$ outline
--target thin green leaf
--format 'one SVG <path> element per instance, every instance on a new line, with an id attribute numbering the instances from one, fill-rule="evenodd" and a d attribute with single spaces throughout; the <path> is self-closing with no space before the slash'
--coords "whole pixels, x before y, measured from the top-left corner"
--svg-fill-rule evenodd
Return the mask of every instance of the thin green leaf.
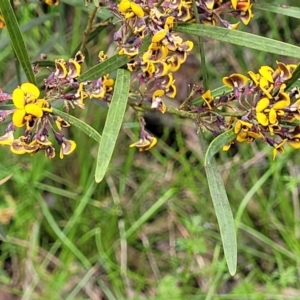
<path id="1" fill-rule="evenodd" d="M 229 143 L 235 139 L 236 135 L 233 128 L 227 131 L 226 131 L 218 136 L 212 141 L 207 149 L 205 156 L 204 163 L 204 165 L 205 167 L 211 165 L 213 160 L 212 160 L 215 154 L 219 152 L 222 148 L 225 145 Z"/>
<path id="2" fill-rule="evenodd" d="M 220 172 L 215 164 L 213 164 L 205 167 L 210 193 L 213 203 L 219 226 L 225 256 L 230 274 L 233 276 L 236 272 L 237 260 L 237 246 L 235 226 L 233 216 L 230 205 L 222 178 Z"/>
<path id="3" fill-rule="evenodd" d="M 0 222 L 0 240 L 5 241 L 6 241 L 6 234 L 2 224 Z"/>
<path id="4" fill-rule="evenodd" d="M 253 228 L 250 227 L 242 223 L 239 223 L 239 228 L 251 235 L 257 240 L 262 242 L 267 248 L 271 248 L 282 254 L 287 257 L 299 263 L 299 255 L 297 255 L 297 253 L 290 251 L 283 246 L 275 240 L 275 241 L 267 237 L 267 236 Z"/>
<path id="5" fill-rule="evenodd" d="M 40 194 L 35 194 L 37 195 L 33 195 L 37 200 L 40 206 L 44 216 L 55 234 L 61 241 L 63 245 L 64 245 L 75 255 L 85 268 L 89 269 L 91 268 L 91 264 L 88 259 L 77 247 L 63 232 L 58 225 L 50 211 L 48 206 Z"/>
<path id="6" fill-rule="evenodd" d="M 214 39 L 233 44 L 257 50 L 276 54 L 285 56 L 290 57 L 300 58 L 300 47 L 299 47 L 286 43 L 248 33 L 214 26 L 208 26 L 200 24 L 181 24 L 176 27 L 176 30 L 180 32 Z"/>
<path id="7" fill-rule="evenodd" d="M 221 238 L 223 246 L 224 252 L 225 257 L 229 271 L 232 276 L 236 273 L 237 261 L 237 244 L 235 226 L 233 216 L 228 199 L 223 181 L 220 172 L 216 163 L 213 157 L 210 160 L 210 164 L 205 166 L 205 170 L 207 177 L 210 193 L 214 207 L 220 230 Z M 201 148 L 203 153 L 207 150 L 207 144 L 201 132 L 198 135 Z"/>
<path id="8" fill-rule="evenodd" d="M 112 156 L 123 120 L 126 109 L 127 102 L 129 93 L 130 81 L 130 72 L 120 68 L 117 72 L 116 83 L 115 82 L 114 93 L 110 105 L 107 117 L 103 131 L 102 138 L 100 143 L 98 152 L 96 168 L 95 177 L 96 182 L 101 182 L 105 175 Z"/>
<path id="9" fill-rule="evenodd" d="M 39 61 L 35 61 L 31 64 L 36 65 L 38 65 L 40 67 L 44 67 L 55 68 L 55 63 L 53 61 L 43 60 L 37 60 Z"/>
<path id="10" fill-rule="evenodd" d="M 21 65 L 23 69 L 28 81 L 36 85 L 36 79 L 33 72 L 31 64 L 26 46 L 21 32 L 13 10 L 9 0 L 0 0 L 0 9 L 6 25 L 6 27 L 10 36 L 12 46 Z"/>
<path id="11" fill-rule="evenodd" d="M 272 4 L 254 3 L 253 6 L 254 9 L 263 10 L 263 11 L 267 11 L 283 15 L 300 19 L 300 8 L 282 4 L 280 5 Z"/>
<path id="12" fill-rule="evenodd" d="M 79 81 L 94 80 L 106 74 L 116 70 L 120 68 L 126 64 L 130 59 L 126 55 L 122 55 L 116 54 L 115 55 L 109 58 L 103 62 L 91 68 L 80 76 L 78 79 Z M 148 47 L 150 42 L 150 38 L 146 38 L 143 42 L 141 47 L 140 49 L 140 53 L 143 53 Z"/>
<path id="13" fill-rule="evenodd" d="M 54 108 L 53 109 L 53 113 L 56 115 L 61 117 L 72 125 L 79 129 L 80 130 L 93 139 L 97 142 L 100 143 L 101 139 L 101 135 L 93 128 L 87 124 L 83 121 L 71 115 Z"/>
<path id="14" fill-rule="evenodd" d="M 231 91 L 233 89 L 228 87 L 224 85 L 222 86 L 221 86 L 211 91 L 211 95 L 214 97 L 220 96 Z"/>
<path id="15" fill-rule="evenodd" d="M 78 79 L 79 81 L 94 80 L 102 76 L 118 69 L 125 65 L 129 60 L 126 55 L 120 55 L 116 54 L 103 62 L 91 68 L 80 76 Z"/>

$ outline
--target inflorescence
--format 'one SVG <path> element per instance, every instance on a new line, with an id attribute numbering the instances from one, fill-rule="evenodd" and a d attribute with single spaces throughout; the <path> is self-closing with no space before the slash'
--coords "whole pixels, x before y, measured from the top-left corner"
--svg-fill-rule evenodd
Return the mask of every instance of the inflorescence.
<path id="1" fill-rule="evenodd" d="M 284 153 L 283 145 L 287 144 L 296 149 L 300 148 L 300 123 L 295 122 L 300 120 L 300 91 L 298 87 L 293 88 L 291 91 L 287 91 L 285 82 L 292 77 L 292 74 L 297 66 L 277 62 L 277 67 L 274 69 L 269 66 L 262 66 L 257 73 L 249 71 L 246 76 L 241 74 L 233 74 L 222 79 L 225 86 L 229 87 L 231 91 L 220 96 L 213 98 L 209 90 L 202 94 L 202 103 L 197 106 L 190 106 L 190 111 L 203 115 L 199 121 L 199 125 L 204 127 L 215 135 L 217 135 L 233 128 L 236 135 L 235 141 L 250 143 L 257 139 L 262 140 L 274 148 L 273 155 L 275 159 L 277 152 Z M 234 113 L 237 113 L 238 116 L 228 118 L 223 114 L 227 107 Z M 222 150 L 227 151 L 234 142 L 234 141 L 224 146 Z"/>
<path id="2" fill-rule="evenodd" d="M 174 31 L 175 24 L 197 22 L 208 25 L 217 25 L 232 29 L 236 29 L 240 21 L 247 25 L 253 16 L 252 7 L 253 0 L 194 0 L 166 0 L 162 1 L 154 0 L 149 1 L 139 0 L 121 0 L 118 5 L 113 1 L 105 1 L 108 8 L 118 20 L 119 28 L 114 34 L 114 40 L 118 46 L 118 55 L 126 55 L 129 60 L 126 67 L 132 72 L 131 95 L 140 95 L 139 107 L 148 102 L 151 108 L 165 113 L 167 109 L 163 97 L 176 98 L 178 85 L 174 79 L 174 73 L 180 69 L 193 49 L 195 43 Z M 300 148 L 300 125 L 295 124 L 295 120 L 300 120 L 300 94 L 297 88 L 287 91 L 285 82 L 290 79 L 296 66 L 278 62 L 275 70 L 268 66 L 261 67 L 257 73 L 249 71 L 247 75 L 235 74 L 223 78 L 223 83 L 232 90 L 217 97 L 212 97 L 210 90 L 205 91 L 195 85 L 183 105 L 178 108 L 196 116 L 196 123 L 217 135 L 233 128 L 236 135 L 235 141 L 250 143 L 256 139 L 260 139 L 274 147 L 274 158 L 277 152 L 283 152 L 283 146 L 287 144 L 294 148 Z M 63 135 L 62 129 L 71 126 L 67 121 L 53 113 L 52 102 L 63 99 L 66 112 L 75 107 L 85 108 L 86 99 L 99 99 L 109 104 L 113 92 L 114 80 L 107 74 L 95 80 L 89 81 L 80 81 L 81 67 L 85 59 L 80 50 L 75 56 L 66 61 L 62 59 L 55 60 L 55 67 L 44 81 L 44 86 L 40 89 L 32 83 L 24 83 L 15 89 L 11 95 L 0 90 L 0 102 L 12 100 L 15 109 L 0 111 L 0 121 L 3 122 L 12 113 L 12 121 L 7 125 L 5 134 L 0 137 L 0 144 L 9 146 L 12 152 L 18 154 L 28 153 L 32 155 L 42 150 L 49 159 L 55 157 L 55 149 L 49 137 L 50 132 L 60 146 L 60 157 L 72 153 L 76 147 L 76 143 Z M 144 119 L 139 114 L 140 130 L 140 139 L 129 147 L 136 147 L 141 151 L 149 150 L 157 143 L 157 139 L 146 132 Z M 98 63 L 105 61 L 108 56 L 101 50 L 98 56 Z M 16 128 L 24 128 L 22 134 L 15 139 L 14 132 Z M 194 96 L 200 96 L 201 104 L 197 105 L 193 103 Z M 233 113 L 230 118 L 225 116 L 228 107 Z M 45 1 L 50 5 L 57 5 L 60 1 Z M 145 52 L 140 51 L 142 44 L 148 45 Z M 223 147 L 226 152 L 234 141 Z M 236 17 L 237 23 L 228 22 Z M 0 24 L 5 25 L 0 15 Z"/>

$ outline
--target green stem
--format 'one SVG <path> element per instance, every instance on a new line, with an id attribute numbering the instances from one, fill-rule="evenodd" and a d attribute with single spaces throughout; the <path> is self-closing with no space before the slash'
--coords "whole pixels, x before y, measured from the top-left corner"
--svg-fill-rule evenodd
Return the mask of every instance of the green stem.
<path id="1" fill-rule="evenodd" d="M 89 36 L 93 28 L 93 22 L 95 18 L 98 9 L 96 6 L 89 14 L 89 16 L 87 26 L 84 32 L 82 43 L 80 47 L 80 51 L 83 52 L 85 48 L 88 41 Z"/>
<path id="2" fill-rule="evenodd" d="M 178 117 L 194 120 L 200 119 L 198 118 L 203 117 L 211 115 L 211 113 L 216 114 L 223 116 L 238 117 L 245 115 L 245 112 L 223 112 L 218 110 L 214 111 L 209 111 L 200 113 L 194 112 L 189 112 L 181 110 L 175 107 L 167 107 L 166 112 L 167 113 L 173 115 L 180 116 Z M 148 111 L 153 110 L 150 103 L 145 103 L 147 102 L 140 103 L 139 101 L 135 100 L 129 99 L 127 103 L 137 111 L 143 111 L 147 110 Z"/>
<path id="3" fill-rule="evenodd" d="M 209 89 L 208 78 L 207 68 L 206 63 L 204 46 L 203 39 L 199 37 L 198 38 L 199 44 L 199 48 L 201 63 L 201 68 L 203 79 L 203 85 L 206 92 Z M 193 6 L 194 14 L 196 19 L 196 23 L 200 24 L 200 21 L 197 9 L 197 4 L 196 6 L 195 0 L 193 0 Z"/>

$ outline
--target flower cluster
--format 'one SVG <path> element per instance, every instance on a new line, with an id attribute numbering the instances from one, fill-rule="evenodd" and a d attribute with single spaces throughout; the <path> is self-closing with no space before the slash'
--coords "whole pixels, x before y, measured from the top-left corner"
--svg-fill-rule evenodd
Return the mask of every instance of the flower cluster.
<path id="1" fill-rule="evenodd" d="M 67 61 L 60 59 L 55 60 L 55 68 L 44 81 L 45 87 L 44 97 L 40 99 L 40 91 L 38 87 L 31 83 L 24 83 L 13 91 L 12 95 L 5 93 L 0 90 L 0 102 L 11 100 L 15 108 L 10 110 L 0 110 L 0 122 L 3 122 L 12 113 L 12 122 L 8 124 L 5 135 L 0 137 L 0 145 L 10 146 L 11 151 L 16 154 L 23 154 L 28 153 L 32 155 L 44 149 L 46 157 L 51 158 L 55 157 L 55 149 L 48 138 L 50 130 L 60 146 L 60 158 L 73 152 L 76 147 L 75 142 L 68 139 L 61 133 L 62 129 L 71 126 L 68 122 L 60 117 L 53 114 L 51 103 L 56 100 L 64 100 L 67 111 L 70 106 L 84 108 L 84 99 L 89 97 L 108 101 L 112 95 L 114 80 L 109 78 L 108 74 L 92 81 L 79 82 L 79 77 L 81 74 L 81 65 L 84 60 L 82 53 L 78 52 L 75 56 Z M 24 133 L 16 139 L 14 137 L 15 128 L 24 128 Z M 104 61 L 108 57 L 101 51 L 98 57 L 99 62 Z M 39 70 L 35 66 L 35 71 Z"/>
<path id="2" fill-rule="evenodd" d="M 151 108 L 156 109 L 163 113 L 167 110 L 163 100 L 164 97 L 175 98 L 177 91 L 173 74 L 179 70 L 186 60 L 194 45 L 191 40 L 185 40 L 174 31 L 174 24 L 180 22 L 194 22 L 196 18 L 195 14 L 198 14 L 197 19 L 204 24 L 214 25 L 219 24 L 227 28 L 236 29 L 238 24 L 231 24 L 227 21 L 222 19 L 223 14 L 240 19 L 244 24 L 248 24 L 253 15 L 251 11 L 252 4 L 250 0 L 201 0 L 195 1 L 195 9 L 192 1 L 188 0 L 143 1 L 121 0 L 118 5 L 112 5 L 111 10 L 119 19 L 122 24 L 120 28 L 114 35 L 114 39 L 119 45 L 119 54 L 128 56 L 130 60 L 127 66 L 129 70 L 135 74 L 132 88 L 136 87 L 138 91 L 142 96 L 142 101 L 146 101 L 151 103 Z M 145 53 L 140 53 L 140 48 L 143 41 L 147 37 L 151 41 Z"/>
<path id="3" fill-rule="evenodd" d="M 55 99 L 64 99 L 67 110 L 70 104 L 73 108 L 75 105 L 81 108 L 85 108 L 84 99 L 88 98 L 94 98 L 101 99 L 108 102 L 112 95 L 114 80 L 109 78 L 109 73 L 93 81 L 89 81 L 79 82 L 78 79 L 81 74 L 81 65 L 84 60 L 84 57 L 81 52 L 77 52 L 74 58 L 71 58 L 67 61 L 60 59 L 55 60 L 55 69 L 45 80 L 45 87 L 47 96 L 54 100 Z M 99 60 L 102 61 L 108 58 L 101 51 L 99 54 Z"/>
<path id="4" fill-rule="evenodd" d="M 130 147 L 136 147 L 138 148 L 140 152 L 146 151 L 150 149 L 157 144 L 157 139 L 149 134 L 145 129 L 145 125 L 146 125 L 144 118 L 140 117 L 139 119 L 140 125 L 140 139 L 136 142 L 130 145 Z"/>
<path id="5" fill-rule="evenodd" d="M 239 19 L 246 25 L 248 25 L 252 17 L 253 17 L 251 0 L 195 0 L 197 7 L 200 21 L 204 24 L 214 25 L 219 24 L 227 28 L 236 29 L 240 22 L 233 24 L 222 18 L 223 15 L 227 15 Z"/>
<path id="6" fill-rule="evenodd" d="M 163 95 L 172 98 L 176 97 L 176 88 L 173 73 L 177 71 L 186 60 L 188 55 L 193 47 L 193 41 L 186 41 L 173 31 L 174 21 L 188 21 L 191 17 L 191 13 L 186 15 L 182 12 L 189 12 L 191 8 L 191 2 L 187 1 L 181 1 L 177 3 L 165 2 L 160 7 L 156 7 L 154 2 L 148 3 L 137 3 L 127 0 L 122 0 L 117 8 L 120 18 L 123 22 L 122 26 L 115 35 L 115 39 L 119 44 L 119 54 L 128 56 L 132 59 L 128 64 L 129 71 L 136 71 L 136 78 L 140 92 L 142 86 L 146 86 L 146 92 L 143 96 L 144 99 L 152 103 L 152 108 L 157 109 L 163 113 L 167 110 L 162 100 Z M 139 50 L 143 39 L 150 35 L 151 41 L 147 51 L 139 56 Z"/>
<path id="7" fill-rule="evenodd" d="M 118 54 L 130 57 L 127 67 L 134 75 L 131 88 L 132 93 L 134 88 L 144 101 L 151 103 L 151 108 L 156 109 L 164 114 L 167 109 L 163 101 L 163 97 L 176 98 L 177 88 L 175 84 L 174 75 L 185 62 L 194 46 L 193 42 L 177 34 L 174 30 L 174 25 L 179 22 L 194 22 L 199 19 L 202 24 L 219 25 L 236 30 L 238 23 L 231 24 L 224 17 L 235 17 L 247 25 L 253 16 L 251 9 L 253 0 L 198 0 L 194 2 L 190 0 L 153 0 L 149 1 L 129 0 L 121 0 L 118 5 L 113 1 L 106 1 L 112 13 L 119 18 L 121 26 L 114 36 L 114 40 L 118 45 Z M 51 158 L 55 157 L 55 150 L 48 138 L 50 130 L 61 146 L 60 157 L 71 153 L 76 147 L 75 142 L 67 140 L 61 132 L 62 127 L 68 127 L 69 123 L 54 114 L 50 104 L 56 100 L 63 100 L 65 109 L 69 112 L 69 108 L 77 106 L 81 108 L 85 107 L 86 99 L 96 98 L 109 103 L 112 96 L 114 81 L 106 74 L 94 80 L 88 81 L 80 81 L 82 65 L 85 59 L 80 50 L 74 57 L 67 60 L 61 58 L 55 60 L 55 67 L 44 81 L 44 96 L 40 99 L 40 89 L 31 83 L 25 83 L 15 89 L 11 95 L 4 93 L 0 90 L 0 101 L 12 100 L 15 108 L 11 110 L 0 111 L 0 121 L 4 121 L 8 115 L 12 113 L 12 122 L 7 127 L 5 136 L 0 137 L 0 144 L 10 146 L 12 152 L 19 154 L 27 153 L 34 154 L 43 149 L 47 157 Z M 229 124 L 223 117 L 216 114 L 216 120 L 208 124 L 204 117 L 203 125 L 211 131 L 217 133 L 231 126 L 236 126 L 237 140 L 242 141 L 248 141 L 255 138 L 263 138 L 262 130 L 255 131 L 255 126 L 261 126 L 268 129 L 270 136 L 277 132 L 280 121 L 291 118 L 292 113 L 288 116 L 287 112 L 281 108 L 288 100 L 283 87 L 278 85 L 278 80 L 285 80 L 288 75 L 278 75 L 278 71 L 262 70 L 257 74 L 248 73 L 250 79 L 236 73 L 224 80 L 225 84 L 233 86 L 234 91 L 230 94 L 214 100 L 209 91 L 202 93 L 203 104 L 193 109 L 198 113 L 209 111 L 211 115 L 213 110 L 235 100 L 242 104 L 242 98 L 246 98 L 251 94 L 260 94 L 254 87 L 264 90 L 264 98 L 255 101 L 255 108 L 251 107 L 250 112 L 246 115 L 249 120 L 247 133 L 240 133 L 238 127 L 244 128 L 241 122 L 248 122 L 245 118 L 238 121 L 231 120 Z M 150 150 L 158 141 L 145 130 L 145 121 L 140 116 L 140 140 L 129 147 L 138 147 L 140 151 Z M 141 45 L 147 36 L 149 45 L 145 53 L 140 53 Z M 23 135 L 15 139 L 14 134 L 15 128 L 25 128 Z M 101 50 L 98 56 L 98 63 L 102 62 L 108 58 Z M 47 5 L 58 5 L 60 0 L 43 0 Z M 280 71 L 284 73 L 283 64 L 279 64 Z M 290 75 L 292 67 L 286 66 Z M 257 123 L 252 124 L 252 114 Z M 0 27 L 4 22 L 0 15 Z M 272 139 L 268 136 L 268 142 L 272 144 Z M 34 71 L 38 71 L 38 66 L 34 66 Z M 279 104 L 273 106 L 275 99 Z M 276 92 L 271 88 L 272 83 Z M 270 76 L 274 77 L 272 82 Z"/>
<path id="8" fill-rule="evenodd" d="M 201 118 L 202 125 L 215 134 L 219 134 L 223 131 L 233 128 L 236 135 L 236 141 L 250 143 L 257 139 L 261 139 L 274 148 L 273 157 L 275 158 L 277 152 L 284 153 L 283 145 L 287 144 L 296 149 L 300 148 L 300 127 L 295 121 L 300 120 L 300 92 L 297 87 L 287 92 L 285 83 L 291 76 L 297 65 L 286 65 L 278 61 L 275 70 L 269 66 L 262 66 L 256 74 L 250 70 L 246 76 L 239 74 L 234 74 L 223 78 L 223 83 L 233 91 L 215 98 L 212 97 L 210 91 L 208 91 L 202 95 L 202 101 L 201 105 L 192 108 L 192 111 L 209 115 L 211 120 L 205 123 L 205 118 Z M 231 117 L 229 121 L 223 116 L 221 110 L 225 107 L 229 107 L 238 113 L 238 117 Z M 228 150 L 233 142 L 223 147 L 223 150 Z M 237 105 L 232 104 L 235 100 Z"/>
<path id="9" fill-rule="evenodd" d="M 10 100 L 11 97 L 15 108 L 16 109 L 8 110 L 2 110 L 0 113 L 1 117 L 1 121 L 4 121 L 8 115 L 12 114 L 12 122 L 7 125 L 6 134 L 0 137 L 0 145 L 10 146 L 10 150 L 16 154 L 23 154 L 28 153 L 33 155 L 40 151 L 44 151 L 46 156 L 52 159 L 55 155 L 55 149 L 52 144 L 52 142 L 48 139 L 50 130 L 52 131 L 56 140 L 60 146 L 60 158 L 73 152 L 76 146 L 75 142 L 67 139 L 64 136 L 61 132 L 62 127 L 67 127 L 71 125 L 60 117 L 53 115 L 51 106 L 47 100 L 39 98 L 40 94 L 39 90 L 34 84 L 28 83 L 23 83 L 22 85 L 14 90 L 11 96 L 1 92 L 0 95 L 1 101 Z M 14 136 L 15 127 L 19 128 L 26 127 L 22 135 L 15 139 Z M 55 123 L 58 130 L 54 129 L 53 123 Z"/>

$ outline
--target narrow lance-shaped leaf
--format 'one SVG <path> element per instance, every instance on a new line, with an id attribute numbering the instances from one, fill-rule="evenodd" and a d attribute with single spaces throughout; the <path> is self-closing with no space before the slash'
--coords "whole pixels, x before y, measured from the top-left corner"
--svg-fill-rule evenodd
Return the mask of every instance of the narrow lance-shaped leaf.
<path id="1" fill-rule="evenodd" d="M 204 162 L 204 166 L 207 166 L 212 164 L 214 155 L 221 150 L 223 146 L 229 143 L 235 139 L 236 135 L 233 128 L 227 131 L 226 131 L 218 136 L 211 142 L 206 151 Z"/>
<path id="2" fill-rule="evenodd" d="M 207 177 L 210 193 L 214 207 L 218 222 L 220 230 L 221 238 L 223 246 L 225 258 L 228 266 L 229 271 L 232 276 L 236 273 L 237 261 L 237 244 L 235 226 L 232 212 L 230 206 L 223 180 L 217 165 L 213 157 L 210 156 L 209 163 L 204 166 Z M 205 152 L 207 148 L 207 144 L 201 132 L 198 134 L 202 152 Z M 216 147 L 212 146 L 209 151 L 216 152 L 212 150 Z"/>
<path id="3" fill-rule="evenodd" d="M 54 108 L 52 108 L 55 115 L 59 116 L 68 122 L 72 125 L 76 127 L 87 135 L 92 138 L 97 142 L 99 143 L 101 139 L 101 135 L 93 128 L 87 124 L 83 121 L 73 116 Z"/>
<path id="4" fill-rule="evenodd" d="M 99 147 L 97 158 L 95 178 L 96 182 L 100 182 L 104 177 L 108 168 L 116 143 L 116 141 L 120 131 L 126 109 L 127 102 L 129 93 L 130 81 L 130 72 L 123 69 L 118 69 L 117 74 L 116 81 L 114 89 L 114 93 L 110 104 L 108 113 L 102 135 L 102 138 Z"/>
<path id="5" fill-rule="evenodd" d="M 78 78 L 79 81 L 94 80 L 108 73 L 112 72 L 126 64 L 128 60 L 127 56 L 115 54 L 115 55 L 111 57 L 99 64 L 94 66 L 84 73 Z"/>
<path id="6" fill-rule="evenodd" d="M 31 64 L 26 46 L 21 32 L 13 10 L 9 0 L 0 0 L 0 10 L 4 19 L 11 41 L 12 46 L 21 65 L 24 71 L 28 81 L 36 85 L 36 79 L 33 72 Z"/>
<path id="7" fill-rule="evenodd" d="M 287 16 L 296 18 L 300 19 L 300 8 L 287 5 L 280 4 L 260 3 L 254 3 L 253 7 L 256 9 L 258 9 L 275 13 L 282 15 L 286 15 Z"/>
<path id="8" fill-rule="evenodd" d="M 79 81 L 92 80 L 96 79 L 108 73 L 112 72 L 125 65 L 130 59 L 126 55 L 122 55 L 116 54 L 115 55 L 111 57 L 99 64 L 91 68 L 80 76 L 78 79 Z M 147 50 L 148 47 L 150 43 L 150 39 L 149 38 L 145 38 L 143 42 L 139 51 L 141 53 L 142 53 Z"/>
<path id="9" fill-rule="evenodd" d="M 210 26 L 198 24 L 181 24 L 176 26 L 176 30 L 180 32 L 214 39 L 233 44 L 265 52 L 291 57 L 300 58 L 300 47 L 268 38 L 244 32 L 214 26 Z"/>

